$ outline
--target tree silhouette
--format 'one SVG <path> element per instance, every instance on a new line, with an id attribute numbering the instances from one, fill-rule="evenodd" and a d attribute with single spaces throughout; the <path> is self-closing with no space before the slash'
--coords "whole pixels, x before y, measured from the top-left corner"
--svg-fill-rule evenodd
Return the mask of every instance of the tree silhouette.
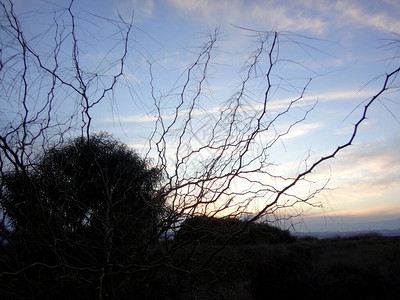
<path id="1" fill-rule="evenodd" d="M 23 172 L 10 171 L 6 174 L 0 201 L 9 224 L 7 228 L 3 224 L 2 233 L 7 239 L 6 247 L 20 269 L 35 263 L 43 264 L 45 270 L 56 266 L 72 270 L 89 269 L 103 277 L 110 289 L 114 289 L 113 276 L 107 274 L 116 273 L 122 268 L 127 268 L 133 263 L 142 262 L 148 251 L 149 247 L 157 237 L 159 218 L 163 209 L 164 201 L 157 191 L 162 176 L 158 169 L 149 167 L 147 162 L 126 146 L 108 135 L 102 133 L 85 138 L 81 137 L 46 150 L 39 159 Z M 68 277 L 65 270 L 62 275 L 48 278 L 51 274 L 33 276 L 31 283 L 36 286 L 42 280 L 52 281 Z M 92 273 L 92 280 L 101 280 Z M 17 253 L 24 256 L 22 259 L 15 257 Z"/>

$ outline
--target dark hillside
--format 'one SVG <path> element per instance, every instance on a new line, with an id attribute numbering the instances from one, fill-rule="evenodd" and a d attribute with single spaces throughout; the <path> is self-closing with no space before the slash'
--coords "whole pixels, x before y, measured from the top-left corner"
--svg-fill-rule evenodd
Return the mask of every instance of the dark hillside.
<path id="1" fill-rule="evenodd" d="M 303 297 L 310 299 L 396 299 L 400 293 L 400 237 L 383 237 L 377 234 L 346 238 L 335 238 L 320 240 L 313 238 L 301 238 L 292 243 L 274 244 L 230 245 L 216 255 L 210 265 L 193 275 L 192 280 L 183 280 L 179 288 L 181 299 L 190 295 L 203 299 L 264 299 L 272 297 L 279 297 L 283 299 Z M 195 252 L 191 254 L 198 262 L 202 260 L 201 251 L 205 249 L 199 249 L 199 256 Z"/>

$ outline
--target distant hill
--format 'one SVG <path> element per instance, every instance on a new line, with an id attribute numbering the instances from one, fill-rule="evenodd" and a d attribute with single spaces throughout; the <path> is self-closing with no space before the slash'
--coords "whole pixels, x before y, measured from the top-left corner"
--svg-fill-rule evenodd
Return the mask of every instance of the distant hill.
<path id="1" fill-rule="evenodd" d="M 299 221 L 294 227 L 293 232 L 307 233 L 316 232 L 328 233 L 329 232 L 347 232 L 384 231 L 388 230 L 391 231 L 400 229 L 400 219 L 398 215 L 387 216 L 383 215 L 371 215 L 369 216 L 336 216 L 314 217 L 305 218 Z"/>
<path id="2" fill-rule="evenodd" d="M 336 237 L 346 237 L 359 235 L 366 234 L 373 232 L 381 234 L 383 236 L 400 236 L 400 228 L 392 230 L 385 229 L 379 230 L 373 230 L 351 231 L 337 231 L 315 232 L 293 232 L 292 235 L 297 237 L 301 237 L 310 236 L 315 237 L 319 239 L 322 239 Z"/>

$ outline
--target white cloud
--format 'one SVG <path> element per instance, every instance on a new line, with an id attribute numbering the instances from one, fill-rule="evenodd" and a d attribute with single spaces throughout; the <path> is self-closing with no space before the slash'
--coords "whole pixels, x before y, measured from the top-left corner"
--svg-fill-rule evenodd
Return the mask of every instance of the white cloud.
<path id="1" fill-rule="evenodd" d="M 327 25 L 320 17 L 316 16 L 308 16 L 304 14 L 304 10 L 293 9 L 294 7 L 285 5 L 275 6 L 271 3 L 266 5 L 256 4 L 251 8 L 251 17 L 255 18 L 259 23 L 265 23 L 269 22 L 271 24 L 269 26 L 273 25 L 274 29 L 281 31 L 299 31 L 306 30 L 316 34 L 320 34 L 324 32 L 327 26 Z"/>
<path id="2" fill-rule="evenodd" d="M 362 99 L 363 100 L 368 98 L 372 96 L 376 93 L 376 91 L 368 90 L 364 90 L 357 92 L 353 90 L 349 90 L 345 91 L 329 91 L 329 92 L 312 95 L 308 95 L 304 97 L 304 99 L 311 100 L 318 100 L 319 102 L 323 101 L 344 100 Z"/>
<path id="3" fill-rule="evenodd" d="M 265 1 L 256 1 L 252 2 L 235 0 L 231 1 L 225 0 L 218 1 L 206 0 L 201 1 L 193 0 L 170 0 L 170 3 L 178 9 L 185 12 L 201 22 L 217 24 L 224 18 L 226 22 L 244 26 L 251 26 L 251 28 L 284 31 L 300 31 L 304 30 L 319 35 L 325 33 L 329 28 L 352 24 L 371 27 L 390 32 L 397 32 L 400 27 L 400 21 L 390 8 L 396 5 L 395 1 L 391 0 L 386 0 L 386 5 L 373 2 L 361 1 L 340 0 L 335 2 L 331 1 L 317 1 L 309 0 L 295 3 L 292 1 L 277 1 L 273 0 Z"/>
<path id="4" fill-rule="evenodd" d="M 331 92 L 309 96 L 305 96 L 303 99 L 296 103 L 296 107 L 311 107 L 312 105 L 309 101 L 330 101 L 343 100 L 341 101 L 356 99 L 363 99 L 373 94 L 374 92 L 367 90 L 356 93 L 353 91 L 335 92 Z M 115 122 L 117 121 L 122 123 L 143 122 L 153 122 L 157 120 L 157 116 L 147 115 L 132 115 L 128 116 L 121 116 L 116 119 L 108 118 L 102 121 L 107 122 Z M 293 98 L 286 98 L 284 99 L 273 99 L 268 104 L 268 111 L 279 111 L 287 108 L 290 103 L 295 99 Z M 207 109 L 201 108 L 191 112 L 192 117 L 204 116 L 208 115 L 219 114 L 226 108 L 222 106 L 215 106 Z M 306 130 L 320 128 L 322 125 L 318 123 L 307 124 L 308 128 L 304 127 L 300 130 L 294 131 L 288 136 L 286 136 L 286 139 L 298 136 L 304 134 Z M 264 108 L 262 103 L 258 105 L 242 106 L 237 111 L 242 113 L 260 111 Z M 163 114 L 163 121 L 175 119 L 175 113 Z M 180 110 L 178 118 L 187 115 L 188 111 L 186 110 Z M 338 131 L 337 134 L 342 133 Z"/>
<path id="5" fill-rule="evenodd" d="M 341 135 L 345 135 L 349 137 L 353 132 L 355 128 L 355 126 L 354 124 L 343 127 L 340 127 L 335 129 L 334 134 L 339 136 Z M 371 128 L 376 125 L 376 122 L 372 120 L 364 120 L 362 123 L 363 130 L 368 130 L 368 128 Z"/>
<path id="6" fill-rule="evenodd" d="M 339 183 L 341 187 L 353 189 L 355 186 L 362 187 L 370 192 L 376 189 L 387 188 L 400 185 L 400 154 L 395 146 L 396 141 L 390 142 L 391 146 L 386 144 L 384 140 L 380 140 L 373 143 L 361 145 L 353 145 L 337 155 L 336 160 L 331 162 L 331 166 L 335 181 Z"/>
<path id="7" fill-rule="evenodd" d="M 229 0 L 220 1 L 202 0 L 204 1 L 188 0 L 170 0 L 170 3 L 180 10 L 184 11 L 201 22 L 210 22 L 218 24 L 222 18 L 228 23 L 243 26 L 248 26 L 259 29 L 260 27 L 269 30 L 273 29 L 294 31 L 301 30 L 306 30 L 318 34 L 322 33 L 326 28 L 326 24 L 320 17 L 316 16 L 306 15 L 303 10 L 299 10 L 291 3 L 282 3 L 274 0 L 266 1 L 260 1 L 250 4 L 246 1 L 227 1 Z"/>
<path id="8" fill-rule="evenodd" d="M 310 133 L 315 130 L 323 127 L 324 125 L 321 123 L 301 123 L 297 125 L 292 129 L 291 129 L 289 133 L 283 137 L 283 140 L 286 141 L 289 139 L 297 138 L 301 136 L 303 136 Z"/>
<path id="9" fill-rule="evenodd" d="M 361 1 L 362 5 L 358 4 L 353 1 L 343 0 L 336 2 L 335 6 L 336 10 L 342 14 L 342 19 L 347 21 L 345 23 L 352 22 L 357 23 L 364 26 L 369 26 L 374 27 L 381 30 L 389 32 L 398 32 L 400 27 L 400 20 L 391 16 L 385 12 L 376 11 L 372 11 L 373 8 L 368 6 L 367 2 L 362 2 Z"/>
<path id="10" fill-rule="evenodd" d="M 191 14 L 191 17 L 203 22 L 218 24 L 220 20 L 223 15 L 232 21 L 232 20 L 236 20 L 239 16 L 240 8 L 243 4 L 242 1 L 236 0 L 229 1 L 229 0 L 216 1 L 210 0 L 204 0 L 200 1 L 194 0 L 170 0 L 169 2 L 178 9 L 187 13 Z"/>

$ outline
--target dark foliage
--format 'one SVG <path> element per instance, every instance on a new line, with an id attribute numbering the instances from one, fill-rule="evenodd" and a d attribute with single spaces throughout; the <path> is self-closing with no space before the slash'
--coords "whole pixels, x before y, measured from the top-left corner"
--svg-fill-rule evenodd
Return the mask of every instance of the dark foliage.
<path id="1" fill-rule="evenodd" d="M 309 299 L 397 299 L 400 289 L 399 273 L 400 269 L 400 239 L 396 237 L 376 237 L 372 238 L 367 235 L 365 238 L 359 237 L 357 239 L 341 238 L 322 240 L 300 240 L 277 251 L 273 249 L 265 249 L 261 252 L 255 250 L 250 253 L 251 257 L 246 263 L 251 277 L 249 290 L 255 299 L 265 299 L 265 295 L 287 299 L 301 295 Z"/>
<path id="2" fill-rule="evenodd" d="M 288 299 L 302 297 L 310 299 L 397 299 L 400 292 L 400 237 L 368 237 L 355 239 L 339 238 L 322 240 L 300 239 L 290 243 L 235 245 L 228 245 L 215 255 L 209 265 L 193 275 L 193 279 L 184 281 L 180 286 L 180 291 L 174 299 L 187 299 L 191 298 L 208 299 L 265 299 L 269 298 Z M 201 245 L 192 253 L 193 261 L 203 262 L 207 259 L 201 255 L 204 249 Z"/>
<path id="3" fill-rule="evenodd" d="M 235 245 L 274 243 L 280 243 L 291 242 L 294 240 L 289 231 L 264 223 L 249 223 L 241 219 L 229 218 L 215 218 L 204 216 L 196 216 L 187 219 L 183 222 L 180 229 L 177 234 L 176 238 L 177 242 L 190 243 L 203 243 Z"/>
<path id="4" fill-rule="evenodd" d="M 32 165 L 5 173 L 3 180 L 3 187 L 0 200 L 5 219 L 1 229 L 3 238 L 1 271 L 5 272 L 0 279 L 0 289 L 5 293 L 20 297 L 61 297 L 68 290 L 68 297 L 96 295 L 105 296 L 122 296 L 134 292 L 136 284 L 145 279 L 137 265 L 149 265 L 149 248 L 157 239 L 157 227 L 164 203 L 157 190 L 161 178 L 159 170 L 152 168 L 134 152 L 107 134 L 99 134 L 84 138 L 78 138 L 69 142 L 49 149 Z"/>

